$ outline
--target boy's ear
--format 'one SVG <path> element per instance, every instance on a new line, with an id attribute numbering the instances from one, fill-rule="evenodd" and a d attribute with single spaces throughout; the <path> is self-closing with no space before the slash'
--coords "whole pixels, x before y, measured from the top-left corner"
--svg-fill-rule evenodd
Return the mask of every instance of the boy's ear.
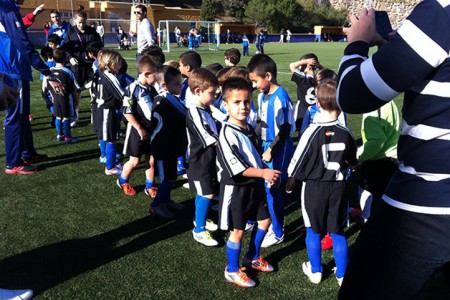
<path id="1" fill-rule="evenodd" d="M 195 88 L 194 91 L 194 95 L 196 96 L 200 96 L 201 90 L 200 88 Z"/>
<path id="2" fill-rule="evenodd" d="M 162 82 L 160 85 L 161 88 L 165 91 L 167 91 L 167 86 L 165 82 Z"/>
<path id="3" fill-rule="evenodd" d="M 272 73 L 268 72 L 266 72 L 266 76 L 265 76 L 268 81 L 271 81 L 273 76 L 272 77 Z"/>

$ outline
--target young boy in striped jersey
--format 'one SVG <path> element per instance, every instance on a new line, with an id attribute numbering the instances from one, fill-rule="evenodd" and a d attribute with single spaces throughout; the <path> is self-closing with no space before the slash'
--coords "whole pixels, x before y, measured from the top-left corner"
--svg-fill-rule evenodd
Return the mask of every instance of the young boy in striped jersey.
<path id="1" fill-rule="evenodd" d="M 70 124 L 72 118 L 75 114 L 74 107 L 74 101 L 77 96 L 77 93 L 80 88 L 73 73 L 68 69 L 64 65 L 67 56 L 64 50 L 57 48 L 52 51 L 53 59 L 56 63 L 55 67 L 51 68 L 52 75 L 65 86 L 66 91 L 65 95 L 56 94 L 44 78 L 43 86 L 45 86 L 44 94 L 50 93 L 54 108 L 54 113 L 56 117 L 55 124 L 57 134 L 56 141 L 63 141 L 67 144 L 78 143 L 79 139 L 75 137 L 72 137 Z"/>
<path id="2" fill-rule="evenodd" d="M 280 170 L 282 174 L 286 175 L 286 171 L 294 150 L 292 138 L 289 136 L 295 132 L 295 125 L 293 115 L 293 105 L 287 92 L 282 86 L 278 85 L 277 78 L 277 67 L 275 63 L 269 56 L 263 54 L 259 54 L 252 57 L 247 66 L 249 73 L 249 78 L 261 92 L 258 97 L 258 116 L 261 120 L 261 136 L 263 151 L 263 159 L 271 169 Z M 280 190 L 280 183 L 287 178 L 281 175 L 280 179 L 272 184 L 266 184 L 267 201 L 272 222 L 272 226 L 265 238 L 262 247 L 269 247 L 273 245 L 281 243 L 284 239 L 284 205 Z"/>
<path id="3" fill-rule="evenodd" d="M 186 119 L 187 109 L 178 97 L 181 89 L 181 74 L 179 70 L 169 66 L 161 66 L 156 73 L 156 80 L 161 88 L 159 95 L 155 97 L 152 114 L 152 133 L 151 137 L 152 151 L 158 170 L 159 176 L 161 180 L 157 194 L 149 210 L 169 220 L 175 216 L 167 209 L 177 210 L 181 210 L 185 208 L 183 204 L 177 203 L 171 200 L 171 196 L 172 186 L 177 177 L 177 158 L 185 155 L 187 144 Z"/>
<path id="4" fill-rule="evenodd" d="M 248 250 L 243 260 L 244 266 L 263 272 L 271 272 L 275 269 L 260 256 L 260 248 L 271 222 L 265 194 L 264 180 L 270 183 L 276 182 L 281 172 L 264 167 L 258 145 L 257 136 L 252 126 L 247 123 L 247 119 L 250 113 L 251 103 L 251 93 L 252 89 L 251 82 L 243 78 L 231 77 L 225 81 L 222 88 L 225 105 L 229 113 L 228 121 L 224 123 L 220 135 L 218 149 L 218 160 L 221 166 L 220 175 L 220 187 L 219 219 L 220 228 L 224 230 L 230 230 L 230 235 L 226 245 L 228 261 L 224 274 L 226 280 L 239 286 L 247 288 L 255 285 L 254 281 L 247 276 L 240 268 L 239 261 L 243 238 L 247 221 L 254 220 L 258 221 L 258 226 L 254 226 L 251 236 Z"/>
<path id="5" fill-rule="evenodd" d="M 338 116 L 340 112 L 336 102 L 336 83 L 333 79 L 323 82 L 317 89 L 317 104 L 321 110 L 321 120 L 310 125 L 302 135 L 288 169 L 289 179 L 285 189 L 288 193 L 293 191 L 296 180 L 303 182 L 302 193 L 302 214 L 307 231 L 306 240 L 306 245 L 309 261 L 302 264 L 303 271 L 308 277 L 312 283 L 319 284 L 322 278 L 321 249 L 320 233 L 325 229 L 329 231 L 333 240 L 333 252 L 337 268 L 335 272 L 338 283 L 341 284 L 346 270 L 348 248 L 344 230 L 347 205 L 343 198 L 345 189 L 345 183 L 346 171 L 349 166 L 356 166 L 357 162 L 356 155 L 356 144 L 353 137 L 347 128 L 339 124 Z"/>
<path id="6" fill-rule="evenodd" d="M 153 184 L 154 175 L 153 160 L 150 147 L 150 132 L 153 103 L 153 99 L 150 95 L 150 88 L 155 82 L 155 74 L 158 67 L 155 61 L 149 55 L 142 55 L 137 64 L 137 69 L 139 73 L 138 79 L 126 88 L 123 100 L 123 115 L 128 122 L 123 149 L 123 153 L 131 157 L 123 166 L 122 172 L 117 180 L 117 184 L 123 191 L 125 195 L 132 196 L 137 192 L 129 182 L 131 174 L 139 164 L 142 155 L 145 155 L 146 168 L 145 173 L 146 180 L 145 181 L 146 194 L 149 194 Z"/>
<path id="7" fill-rule="evenodd" d="M 206 246 L 215 246 L 219 244 L 210 234 L 206 229 L 206 222 L 210 201 L 218 192 L 218 186 L 216 164 L 216 146 L 218 138 L 218 131 L 214 120 L 209 109 L 216 97 L 216 92 L 218 85 L 218 81 L 215 75 L 207 69 L 199 68 L 193 71 L 189 78 L 189 88 L 193 95 L 193 101 L 190 106 L 187 116 L 186 122 L 188 137 L 187 172 L 190 189 L 197 194 L 195 200 L 195 227 L 193 231 L 193 236 L 194 240 Z"/>

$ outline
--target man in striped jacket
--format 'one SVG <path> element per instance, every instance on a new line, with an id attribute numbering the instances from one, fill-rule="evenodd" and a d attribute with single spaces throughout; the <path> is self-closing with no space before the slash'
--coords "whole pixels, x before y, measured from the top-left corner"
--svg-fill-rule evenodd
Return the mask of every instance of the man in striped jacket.
<path id="1" fill-rule="evenodd" d="M 379 211 L 370 218 L 356 242 L 338 299 L 413 299 L 437 268 L 450 261 L 450 162 L 449 156 L 450 142 L 450 36 L 447 31 L 450 26 L 450 2 L 442 0 L 424 0 L 417 6 L 387 43 L 375 31 L 375 11 L 363 9 L 359 18 L 351 16 L 352 27 L 347 31 L 349 44 L 345 50 L 339 69 L 338 102 L 343 111 L 350 113 L 362 113 L 372 111 L 404 92 L 403 121 L 398 147 L 399 170 L 395 173 L 386 190 Z M 368 58 L 369 46 L 382 46 L 374 55 Z"/>

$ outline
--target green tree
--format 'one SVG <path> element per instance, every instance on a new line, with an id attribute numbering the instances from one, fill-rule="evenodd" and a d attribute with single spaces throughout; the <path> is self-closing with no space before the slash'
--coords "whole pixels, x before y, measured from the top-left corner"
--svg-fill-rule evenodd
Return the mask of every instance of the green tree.
<path id="1" fill-rule="evenodd" d="M 203 0 L 202 3 L 200 11 L 200 16 L 202 20 L 209 21 L 215 21 L 216 18 L 218 13 L 218 7 L 215 0 Z"/>
<path id="2" fill-rule="evenodd" d="M 245 15 L 244 20 L 249 23 L 252 23 L 256 25 L 256 27 L 265 26 L 270 26 L 272 22 L 273 14 L 275 10 L 274 1 L 266 0 L 250 0 L 245 10 Z"/>
<path id="3" fill-rule="evenodd" d="M 236 18 L 241 21 L 243 21 L 245 9 L 249 1 L 247 0 L 223 0 L 221 2 L 225 15 L 228 16 Z"/>

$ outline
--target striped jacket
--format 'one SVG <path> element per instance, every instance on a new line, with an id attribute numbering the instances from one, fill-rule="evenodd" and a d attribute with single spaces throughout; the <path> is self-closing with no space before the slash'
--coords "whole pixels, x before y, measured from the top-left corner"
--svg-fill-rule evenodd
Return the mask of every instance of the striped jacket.
<path id="1" fill-rule="evenodd" d="M 369 45 L 360 41 L 349 44 L 345 50 L 339 69 L 339 81 L 337 95 L 339 105 L 345 112 L 358 113 L 373 111 L 403 92 L 404 96 L 402 128 L 398 146 L 399 171 L 395 173 L 383 197 L 384 201 L 398 208 L 419 213 L 434 214 L 450 214 L 450 61 L 449 57 L 450 45 L 450 36 L 447 31 L 450 26 L 450 0 L 423 0 L 413 11 L 400 27 L 394 37 L 372 56 L 368 58 Z"/>

